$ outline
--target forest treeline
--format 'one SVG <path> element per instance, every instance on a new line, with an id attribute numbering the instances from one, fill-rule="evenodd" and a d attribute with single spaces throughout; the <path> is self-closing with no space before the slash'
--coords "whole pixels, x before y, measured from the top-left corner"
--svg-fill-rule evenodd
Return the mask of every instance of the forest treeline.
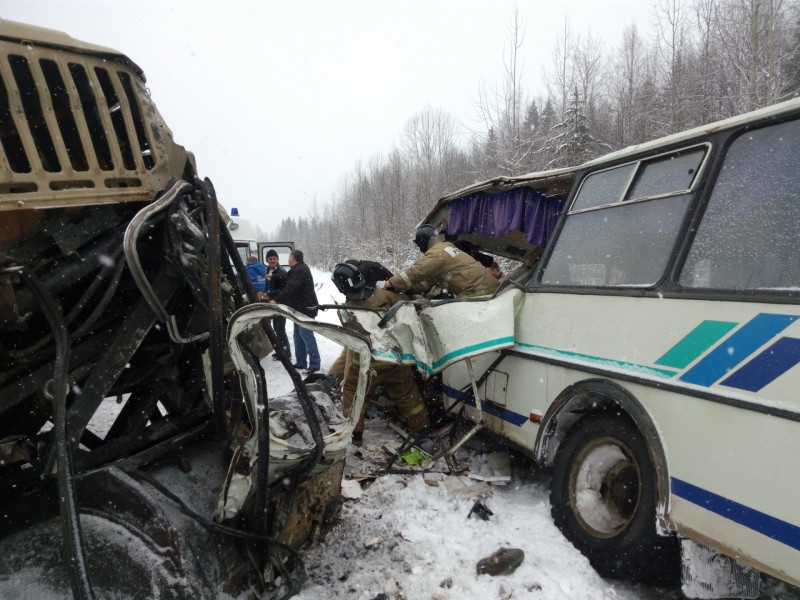
<path id="1" fill-rule="evenodd" d="M 566 19 L 555 40 L 549 65 L 539 77 L 531 78 L 521 68 L 525 52 L 525 18 L 518 9 L 514 12 L 504 64 L 505 80 L 494 88 L 481 88 L 478 93 L 479 132 L 472 132 L 465 143 L 460 123 L 443 108 L 428 107 L 407 119 L 400 141 L 385 153 L 356 164 L 327 202 L 317 202 L 307 217 L 283 220 L 273 239 L 292 240 L 305 251 L 309 263 L 326 270 L 345 258 L 375 259 L 396 270 L 420 256 L 410 240 L 415 226 L 440 197 L 475 182 L 498 176 L 517 175 L 553 168 L 578 165 L 601 154 L 789 99 L 800 92 L 800 0 L 655 0 L 648 29 L 630 25 L 614 46 L 607 45 L 590 32 L 576 33 Z M 534 97 L 529 89 L 546 90 Z"/>

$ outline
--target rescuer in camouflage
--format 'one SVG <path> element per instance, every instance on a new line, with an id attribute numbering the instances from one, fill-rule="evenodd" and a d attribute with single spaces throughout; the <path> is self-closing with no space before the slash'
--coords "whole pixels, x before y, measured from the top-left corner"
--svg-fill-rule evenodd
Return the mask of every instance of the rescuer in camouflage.
<path id="1" fill-rule="evenodd" d="M 387 397 L 396 406 L 405 425 L 413 435 L 417 436 L 429 428 L 429 419 L 425 403 L 413 375 L 413 367 L 372 359 L 370 366 L 375 373 L 366 396 L 371 395 L 378 386 L 382 386 Z M 396 302 L 408 299 L 399 294 L 368 286 L 359 270 L 353 265 L 341 263 L 334 268 L 332 279 L 340 292 L 344 294 L 347 300 L 346 304 L 352 306 L 360 306 L 382 310 L 389 310 Z M 359 362 L 359 354 L 348 349 L 346 353 L 343 386 L 343 403 L 345 416 L 349 416 L 358 380 Z M 364 428 L 365 403 L 353 434 L 353 440 L 356 445 L 360 445 Z"/>
<path id="2" fill-rule="evenodd" d="M 438 240 L 438 233 L 434 227 L 424 223 L 416 231 L 415 242 L 424 254 L 415 264 L 387 280 L 385 289 L 418 293 L 425 293 L 435 286 L 448 290 L 457 297 L 466 297 L 492 294 L 497 289 L 499 282 L 477 261 L 468 254 L 455 247 L 452 243 Z"/>

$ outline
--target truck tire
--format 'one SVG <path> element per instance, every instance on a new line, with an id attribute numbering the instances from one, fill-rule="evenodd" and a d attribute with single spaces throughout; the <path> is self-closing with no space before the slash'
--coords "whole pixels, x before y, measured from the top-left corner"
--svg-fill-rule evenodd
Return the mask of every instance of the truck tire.
<path id="1" fill-rule="evenodd" d="M 552 516 L 556 525 L 575 547 L 583 553 L 601 576 L 653 583 L 670 584 L 679 581 L 680 566 L 677 539 L 658 535 L 656 531 L 656 515 L 657 491 L 655 471 L 643 436 L 629 420 L 616 416 L 595 414 L 582 418 L 561 446 L 555 459 L 550 496 Z"/>

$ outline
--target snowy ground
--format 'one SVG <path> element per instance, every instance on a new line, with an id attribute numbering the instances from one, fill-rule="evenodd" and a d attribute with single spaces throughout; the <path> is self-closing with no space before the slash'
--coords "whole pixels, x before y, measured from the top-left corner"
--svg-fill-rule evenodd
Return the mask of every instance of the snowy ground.
<path id="1" fill-rule="evenodd" d="M 355 600 L 410 600 L 513 599 L 564 600 L 585 599 L 676 600 L 684 598 L 678 589 L 670 590 L 601 579 L 587 561 L 561 534 L 550 517 L 547 476 L 533 472 L 529 463 L 512 455 L 512 480 L 508 484 L 490 486 L 489 495 L 481 500 L 494 514 L 486 521 L 468 515 L 476 499 L 449 495 L 441 485 L 427 485 L 421 474 L 358 478 L 363 492 L 359 498 L 345 501 L 340 522 L 324 541 L 304 553 L 308 577 L 297 599 L 345 598 Z M 352 476 L 369 474 L 370 466 L 382 466 L 387 454 L 380 446 L 396 447 L 402 440 L 379 418 L 368 419 L 363 448 L 351 448 L 347 473 Z M 476 574 L 476 563 L 501 548 L 520 548 L 525 554 L 523 562 L 513 574 L 495 577 Z M 800 600 L 800 590 L 768 578 L 761 599 Z M 330 281 L 330 275 L 314 270 L 320 303 L 343 300 Z M 318 335 L 323 372 L 339 354 L 339 346 Z M 264 363 L 272 378 L 272 394 L 281 393 L 283 384 L 278 365 L 269 359 Z M 484 453 L 498 448 L 481 448 L 478 443 L 458 456 L 477 465 Z M 337 322 L 332 310 L 320 313 L 319 320 Z M 291 340 L 291 324 L 286 325 Z"/>

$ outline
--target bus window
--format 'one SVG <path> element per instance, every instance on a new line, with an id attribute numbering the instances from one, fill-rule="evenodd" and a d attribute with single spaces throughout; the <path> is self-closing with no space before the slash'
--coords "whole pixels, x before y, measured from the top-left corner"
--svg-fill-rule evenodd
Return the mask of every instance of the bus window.
<path id="1" fill-rule="evenodd" d="M 569 286 L 653 286 L 663 274 L 691 198 L 691 189 L 706 151 L 705 147 L 695 147 L 689 151 L 678 152 L 588 175 L 577 196 L 571 212 L 568 216 L 541 279 L 543 284 Z"/>
<path id="2" fill-rule="evenodd" d="M 800 172 L 800 121 L 795 120 L 744 133 L 730 146 L 679 280 L 683 287 L 731 290 L 800 290 L 800 186 L 796 175 Z"/>
<path id="3" fill-rule="evenodd" d="M 618 202 L 622 199 L 624 191 L 637 164 L 633 163 L 591 174 L 586 177 L 577 196 L 572 209 L 574 211 L 592 208 Z"/>
<path id="4" fill-rule="evenodd" d="M 626 197 L 627 200 L 669 194 L 676 191 L 689 190 L 697 173 L 705 151 L 703 147 L 684 154 L 671 155 L 668 158 L 647 163 L 640 172 Z"/>
<path id="5" fill-rule="evenodd" d="M 646 286 L 655 284 L 663 272 L 691 196 L 687 194 L 660 200 L 619 205 L 612 208 L 569 215 L 543 274 L 542 283 L 553 285 L 587 285 L 591 286 L 620 285 Z"/>

